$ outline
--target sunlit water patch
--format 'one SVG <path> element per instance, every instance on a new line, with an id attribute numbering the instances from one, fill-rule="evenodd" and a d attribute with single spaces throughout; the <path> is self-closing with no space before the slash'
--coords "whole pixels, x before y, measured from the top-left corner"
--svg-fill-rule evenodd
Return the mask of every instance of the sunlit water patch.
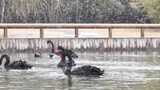
<path id="1" fill-rule="evenodd" d="M 160 90 L 160 53 L 158 52 L 108 52 L 104 53 L 96 52 L 98 53 L 92 52 L 88 52 L 86 53 L 78 53 L 79 57 L 78 59 L 75 59 L 77 65 L 76 67 L 84 65 L 93 65 L 101 68 L 105 70 L 105 72 L 103 76 L 97 77 L 88 77 L 76 76 L 72 76 L 72 79 L 69 80 L 63 73 L 61 69 L 57 68 L 57 63 L 58 63 L 60 59 L 58 56 L 54 56 L 51 60 L 46 52 L 44 55 L 43 53 L 41 58 L 34 58 L 34 56 L 32 53 L 28 54 L 29 53 L 24 53 L 8 54 L 10 55 L 12 60 L 11 61 L 15 60 L 19 60 L 20 58 L 26 61 L 34 66 L 32 69 L 26 70 L 10 70 L 7 72 L 0 72 L 0 90 Z"/>

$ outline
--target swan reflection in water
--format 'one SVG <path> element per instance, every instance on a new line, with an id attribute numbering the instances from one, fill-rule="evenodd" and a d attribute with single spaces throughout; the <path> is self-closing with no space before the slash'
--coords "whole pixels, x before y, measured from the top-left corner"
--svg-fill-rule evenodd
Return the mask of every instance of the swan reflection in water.
<path id="1" fill-rule="evenodd" d="M 68 87 L 72 87 L 72 77 L 73 76 L 69 75 L 67 76 L 68 86 Z"/>

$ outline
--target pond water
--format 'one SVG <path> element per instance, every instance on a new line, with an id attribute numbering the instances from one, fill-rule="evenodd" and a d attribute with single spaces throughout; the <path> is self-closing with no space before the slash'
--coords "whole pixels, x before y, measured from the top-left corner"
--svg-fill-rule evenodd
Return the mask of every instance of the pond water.
<path id="1" fill-rule="evenodd" d="M 77 66 L 86 65 L 90 64 L 101 68 L 105 70 L 105 72 L 103 76 L 99 77 L 90 77 L 72 76 L 72 79 L 68 79 L 63 73 L 61 69 L 57 68 L 57 62 L 58 64 L 60 58 L 57 56 L 55 56 L 51 59 L 49 58 L 47 53 L 42 54 L 42 58 L 35 58 L 34 59 L 33 54 L 24 53 L 20 53 L 10 54 L 12 60 L 17 60 L 21 58 L 29 63 L 34 65 L 33 69 L 27 70 L 10 70 L 7 72 L 0 72 L 0 90 L 160 90 L 160 53 L 158 52 L 107 52 L 103 53 L 97 52 L 89 52 L 85 53 L 79 53 L 78 52 L 79 58 L 75 60 L 77 64 Z"/>

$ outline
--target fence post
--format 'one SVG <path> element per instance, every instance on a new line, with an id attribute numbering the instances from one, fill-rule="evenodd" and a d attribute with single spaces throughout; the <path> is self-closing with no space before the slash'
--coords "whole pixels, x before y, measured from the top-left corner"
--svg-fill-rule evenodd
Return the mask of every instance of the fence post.
<path id="1" fill-rule="evenodd" d="M 144 29 L 142 27 L 140 30 L 141 38 L 144 38 Z"/>
<path id="2" fill-rule="evenodd" d="M 79 32 L 77 27 L 75 27 L 75 38 L 78 38 L 79 36 Z"/>
<path id="3" fill-rule="evenodd" d="M 44 38 L 44 33 L 43 28 L 40 28 L 40 37 L 41 39 Z"/>
<path id="4" fill-rule="evenodd" d="M 112 30 L 110 26 L 108 29 L 108 34 L 109 38 L 112 38 Z"/>
<path id="5" fill-rule="evenodd" d="M 4 29 L 4 33 L 3 37 L 4 39 L 8 38 L 8 31 L 6 27 Z"/>

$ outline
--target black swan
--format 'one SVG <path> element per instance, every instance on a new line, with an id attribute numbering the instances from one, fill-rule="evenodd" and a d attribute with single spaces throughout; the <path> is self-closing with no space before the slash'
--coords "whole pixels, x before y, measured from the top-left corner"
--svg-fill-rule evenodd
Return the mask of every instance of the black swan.
<path id="1" fill-rule="evenodd" d="M 65 49 L 61 46 L 58 46 L 57 50 L 59 51 L 57 51 L 53 52 L 61 57 L 61 59 L 60 64 L 59 62 L 57 66 L 59 67 L 63 67 L 66 62 L 67 64 L 66 56 L 68 59 L 69 64 L 68 62 L 69 66 L 76 66 L 76 65 L 73 59 L 78 58 L 78 55 L 71 50 L 67 49 Z"/>
<path id="2" fill-rule="evenodd" d="M 89 76 L 99 76 L 104 74 L 104 70 L 101 70 L 100 68 L 93 66 L 89 65 L 85 65 L 77 68 L 74 68 L 71 72 L 72 75 L 76 75 Z"/>
<path id="3" fill-rule="evenodd" d="M 95 66 L 89 65 L 85 65 L 78 67 L 72 69 L 73 65 L 72 67 L 69 63 L 69 60 L 66 60 L 65 63 L 61 68 L 65 75 L 70 76 L 71 75 L 86 76 L 100 76 L 104 74 L 104 70 L 102 70 L 99 68 Z"/>
<path id="4" fill-rule="evenodd" d="M 36 58 L 41 57 L 41 53 L 39 52 L 35 52 L 34 57 L 38 57 Z"/>
<path id="5" fill-rule="evenodd" d="M 66 60 L 62 60 L 64 58 L 61 58 L 61 61 L 59 64 L 63 63 L 62 64 L 61 67 L 64 73 L 64 74 L 69 75 L 73 75 L 88 76 L 99 76 L 104 74 L 104 70 L 102 70 L 99 68 L 95 66 L 90 65 L 86 65 L 79 67 L 73 68 L 73 69 L 71 68 L 75 65 L 71 64 L 73 63 L 73 60 L 69 60 L 71 59 L 68 57 L 68 61 L 65 57 L 64 59 Z M 61 57 L 62 56 L 65 54 L 62 53 Z M 62 48 L 57 48 L 60 49 Z M 63 50 L 61 51 L 63 52 Z"/>
<path id="6" fill-rule="evenodd" d="M 28 62 L 20 60 L 19 61 L 15 61 L 11 63 L 10 62 L 10 57 L 8 55 L 4 54 L 5 55 L 2 55 L 0 59 L 0 63 L 1 67 L 7 70 L 12 69 L 20 69 L 25 70 L 23 69 L 28 69 L 32 68 L 32 65 L 26 63 Z"/>
<path id="7" fill-rule="evenodd" d="M 50 52 L 49 56 L 51 59 L 54 55 L 53 56 L 54 50 L 54 45 L 52 41 L 50 40 L 48 40 L 47 43 L 50 47 L 51 48 L 51 52 Z"/>
<path id="8" fill-rule="evenodd" d="M 78 58 L 78 55 L 73 52 L 74 51 L 67 49 L 62 48 L 64 47 L 58 46 L 59 49 L 63 49 L 63 50 L 67 57 L 67 55 L 69 55 L 73 58 Z M 51 46 L 51 52 L 52 54 L 48 55 L 51 57 L 53 57 L 53 52 L 54 54 L 55 52 L 55 48 L 53 43 L 50 39 L 49 41 L 48 39 L 47 44 Z"/>
<path id="9" fill-rule="evenodd" d="M 40 48 L 35 48 L 34 51 L 34 57 L 36 58 L 41 57 L 41 53 L 39 49 Z"/>
<path id="10" fill-rule="evenodd" d="M 73 66 L 75 66 L 73 59 L 78 58 L 78 55 L 73 52 L 73 51 L 68 49 L 64 49 L 62 46 L 58 46 L 57 50 L 59 50 L 57 53 L 55 50 L 54 45 L 52 41 L 50 39 L 49 41 L 48 39 L 47 44 L 51 44 L 52 48 L 52 52 L 60 56 L 61 58 L 61 60 L 59 64 L 58 63 L 58 67 L 62 68 L 63 72 L 67 75 L 75 75 L 90 76 L 99 76 L 104 74 L 104 70 L 101 70 L 100 68 L 93 66 L 89 65 L 85 65 L 80 67 L 74 68 L 72 69 Z M 68 59 L 67 61 L 65 57 L 69 58 Z"/>

